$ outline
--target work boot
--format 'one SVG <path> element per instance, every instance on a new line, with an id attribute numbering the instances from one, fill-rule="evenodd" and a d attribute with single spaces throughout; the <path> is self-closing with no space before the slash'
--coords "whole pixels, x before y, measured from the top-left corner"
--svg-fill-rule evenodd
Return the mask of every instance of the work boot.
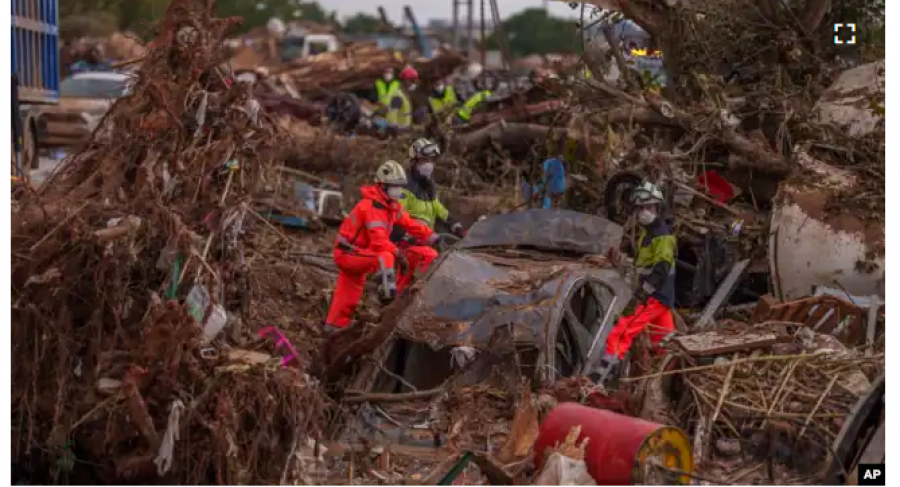
<path id="1" fill-rule="evenodd" d="M 377 286 L 379 299 L 382 304 L 386 304 L 392 301 L 397 296 L 397 287 L 396 276 L 393 269 L 389 269 L 378 272 L 376 275 L 375 279 Z"/>

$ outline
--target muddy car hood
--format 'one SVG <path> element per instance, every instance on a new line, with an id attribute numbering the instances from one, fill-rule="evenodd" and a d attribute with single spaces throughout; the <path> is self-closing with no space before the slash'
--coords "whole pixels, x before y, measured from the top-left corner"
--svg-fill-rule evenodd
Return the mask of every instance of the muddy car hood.
<path id="1" fill-rule="evenodd" d="M 567 260 L 546 251 L 515 252 L 508 249 L 477 250 L 484 244 L 501 242 L 512 239 L 520 243 L 527 240 L 534 247 L 539 243 L 570 249 L 589 248 L 599 254 L 605 253 L 611 245 L 617 245 L 622 233 L 621 227 L 602 218 L 561 211 L 568 219 L 567 223 L 557 225 L 556 231 L 529 230 L 530 224 L 561 212 L 547 213 L 543 210 L 532 210 L 543 214 L 524 216 L 519 214 L 493 218 L 479 229 L 477 224 L 463 242 L 464 249 L 452 250 L 438 261 L 398 320 L 398 332 L 406 339 L 430 344 L 435 348 L 451 345 L 464 345 L 479 348 L 490 347 L 497 328 L 512 325 L 514 342 L 540 345 L 544 342 L 547 329 L 563 313 L 567 295 L 571 289 L 589 277 L 609 286 L 610 295 L 619 297 L 614 312 L 620 311 L 631 292 L 625 280 L 617 269 L 596 266 L 576 260 Z M 587 230 L 606 227 L 609 233 L 598 234 Z"/>

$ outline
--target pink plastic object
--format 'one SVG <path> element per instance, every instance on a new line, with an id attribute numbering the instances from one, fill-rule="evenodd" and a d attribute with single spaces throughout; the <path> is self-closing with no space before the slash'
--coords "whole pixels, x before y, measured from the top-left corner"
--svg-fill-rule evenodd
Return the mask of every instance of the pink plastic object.
<path id="1" fill-rule="evenodd" d="M 267 327 L 259 331 L 259 337 L 272 339 L 275 344 L 275 349 L 279 351 L 283 346 L 287 348 L 287 352 L 282 357 L 282 366 L 287 367 L 288 363 L 295 358 L 299 361 L 299 356 L 288 339 L 284 336 L 282 332 L 275 327 Z"/>

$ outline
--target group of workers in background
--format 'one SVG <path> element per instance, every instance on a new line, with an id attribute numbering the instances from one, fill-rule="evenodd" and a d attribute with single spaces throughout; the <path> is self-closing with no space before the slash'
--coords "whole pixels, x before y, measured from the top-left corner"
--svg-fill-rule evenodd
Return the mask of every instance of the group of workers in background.
<path id="1" fill-rule="evenodd" d="M 429 139 L 418 139 L 408 148 L 409 160 L 407 168 L 392 160 L 384 162 L 376 171 L 374 184 L 361 187 L 362 198 L 340 225 L 333 253 L 339 275 L 324 326 L 328 337 L 350 326 L 368 276 L 374 274 L 380 301 L 389 302 L 413 282 L 414 275 L 425 273 L 438 255 L 442 234 L 435 231 L 436 226 L 444 225 L 457 239 L 466 236 L 462 225 L 451 218 L 450 213 L 440 200 L 432 175 L 442 151 Z M 662 191 L 655 184 L 646 181 L 632 192 L 631 203 L 640 228 L 634 262 L 639 278 L 639 286 L 625 312 L 608 335 L 605 353 L 590 371 L 589 377 L 600 385 L 627 353 L 636 337 L 647 328 L 652 345 L 658 346 L 675 331 L 671 309 L 674 305 L 676 244 L 672 220 L 666 214 Z M 546 200 L 548 186 L 564 187 L 563 159 L 550 157 L 544 164 L 544 180 L 534 191 L 542 191 Z M 390 91 L 391 80 L 386 79 L 383 88 Z"/>
<path id="2" fill-rule="evenodd" d="M 457 126 L 469 123 L 474 112 L 487 100 L 492 96 L 492 84 L 488 77 L 479 72 L 471 73 L 477 91 L 463 102 L 452 86 L 442 79 L 436 80 L 429 93 L 427 107 L 414 107 L 409 94 L 418 88 L 419 74 L 413 67 L 406 66 L 396 78 L 393 68 L 383 71 L 382 78 L 376 81 L 374 94 L 380 110 L 388 124 L 401 130 L 407 130 L 415 123 L 420 123 L 430 115 L 437 124 L 444 126 Z"/>

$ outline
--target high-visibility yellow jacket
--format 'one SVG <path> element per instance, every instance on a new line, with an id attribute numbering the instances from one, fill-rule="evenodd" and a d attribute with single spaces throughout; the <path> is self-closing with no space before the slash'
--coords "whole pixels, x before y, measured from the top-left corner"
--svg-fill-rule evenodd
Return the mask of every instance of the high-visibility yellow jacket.
<path id="1" fill-rule="evenodd" d="M 670 222 L 665 220 L 662 216 L 658 216 L 655 221 L 648 226 L 641 229 L 637 245 L 637 253 L 634 264 L 638 270 L 641 284 L 650 295 L 669 307 L 674 306 L 675 292 L 675 261 L 677 249 L 677 243 L 672 231 Z"/>
<path id="2" fill-rule="evenodd" d="M 388 101 L 388 111 L 385 119 L 391 124 L 401 127 L 410 127 L 412 122 L 412 106 L 408 96 L 398 85 L 387 95 Z M 395 104 L 395 99 L 400 99 L 399 105 Z"/>
<path id="3" fill-rule="evenodd" d="M 457 115 L 463 122 L 470 122 L 472 114 L 479 105 L 492 95 L 491 91 L 485 90 L 476 93 L 467 100 L 462 107 L 457 110 Z"/>
<path id="4" fill-rule="evenodd" d="M 376 88 L 377 98 L 379 102 L 386 105 L 388 103 L 387 99 L 387 95 L 395 88 L 399 87 L 399 81 L 395 79 L 388 82 L 382 79 L 378 79 L 375 84 Z"/>
<path id="5" fill-rule="evenodd" d="M 436 196 L 430 199 L 421 195 L 417 195 L 415 192 L 408 189 L 404 189 L 404 194 L 401 196 L 400 203 L 412 217 L 421 221 L 433 229 L 437 220 L 447 221 L 449 217 L 449 211 Z"/>
<path id="6" fill-rule="evenodd" d="M 435 115 L 441 114 L 447 110 L 458 105 L 459 101 L 454 89 L 450 86 L 447 86 L 444 91 L 443 96 L 439 98 L 433 96 L 428 99 L 430 108 Z"/>
<path id="7" fill-rule="evenodd" d="M 457 223 L 450 215 L 448 210 L 439 199 L 436 188 L 433 182 L 411 174 L 407 185 L 399 201 L 401 205 L 411 217 L 434 229 L 437 222 L 441 222 L 452 229 Z M 404 240 L 406 234 L 395 226 L 391 236 L 392 241 L 398 242 Z"/>

